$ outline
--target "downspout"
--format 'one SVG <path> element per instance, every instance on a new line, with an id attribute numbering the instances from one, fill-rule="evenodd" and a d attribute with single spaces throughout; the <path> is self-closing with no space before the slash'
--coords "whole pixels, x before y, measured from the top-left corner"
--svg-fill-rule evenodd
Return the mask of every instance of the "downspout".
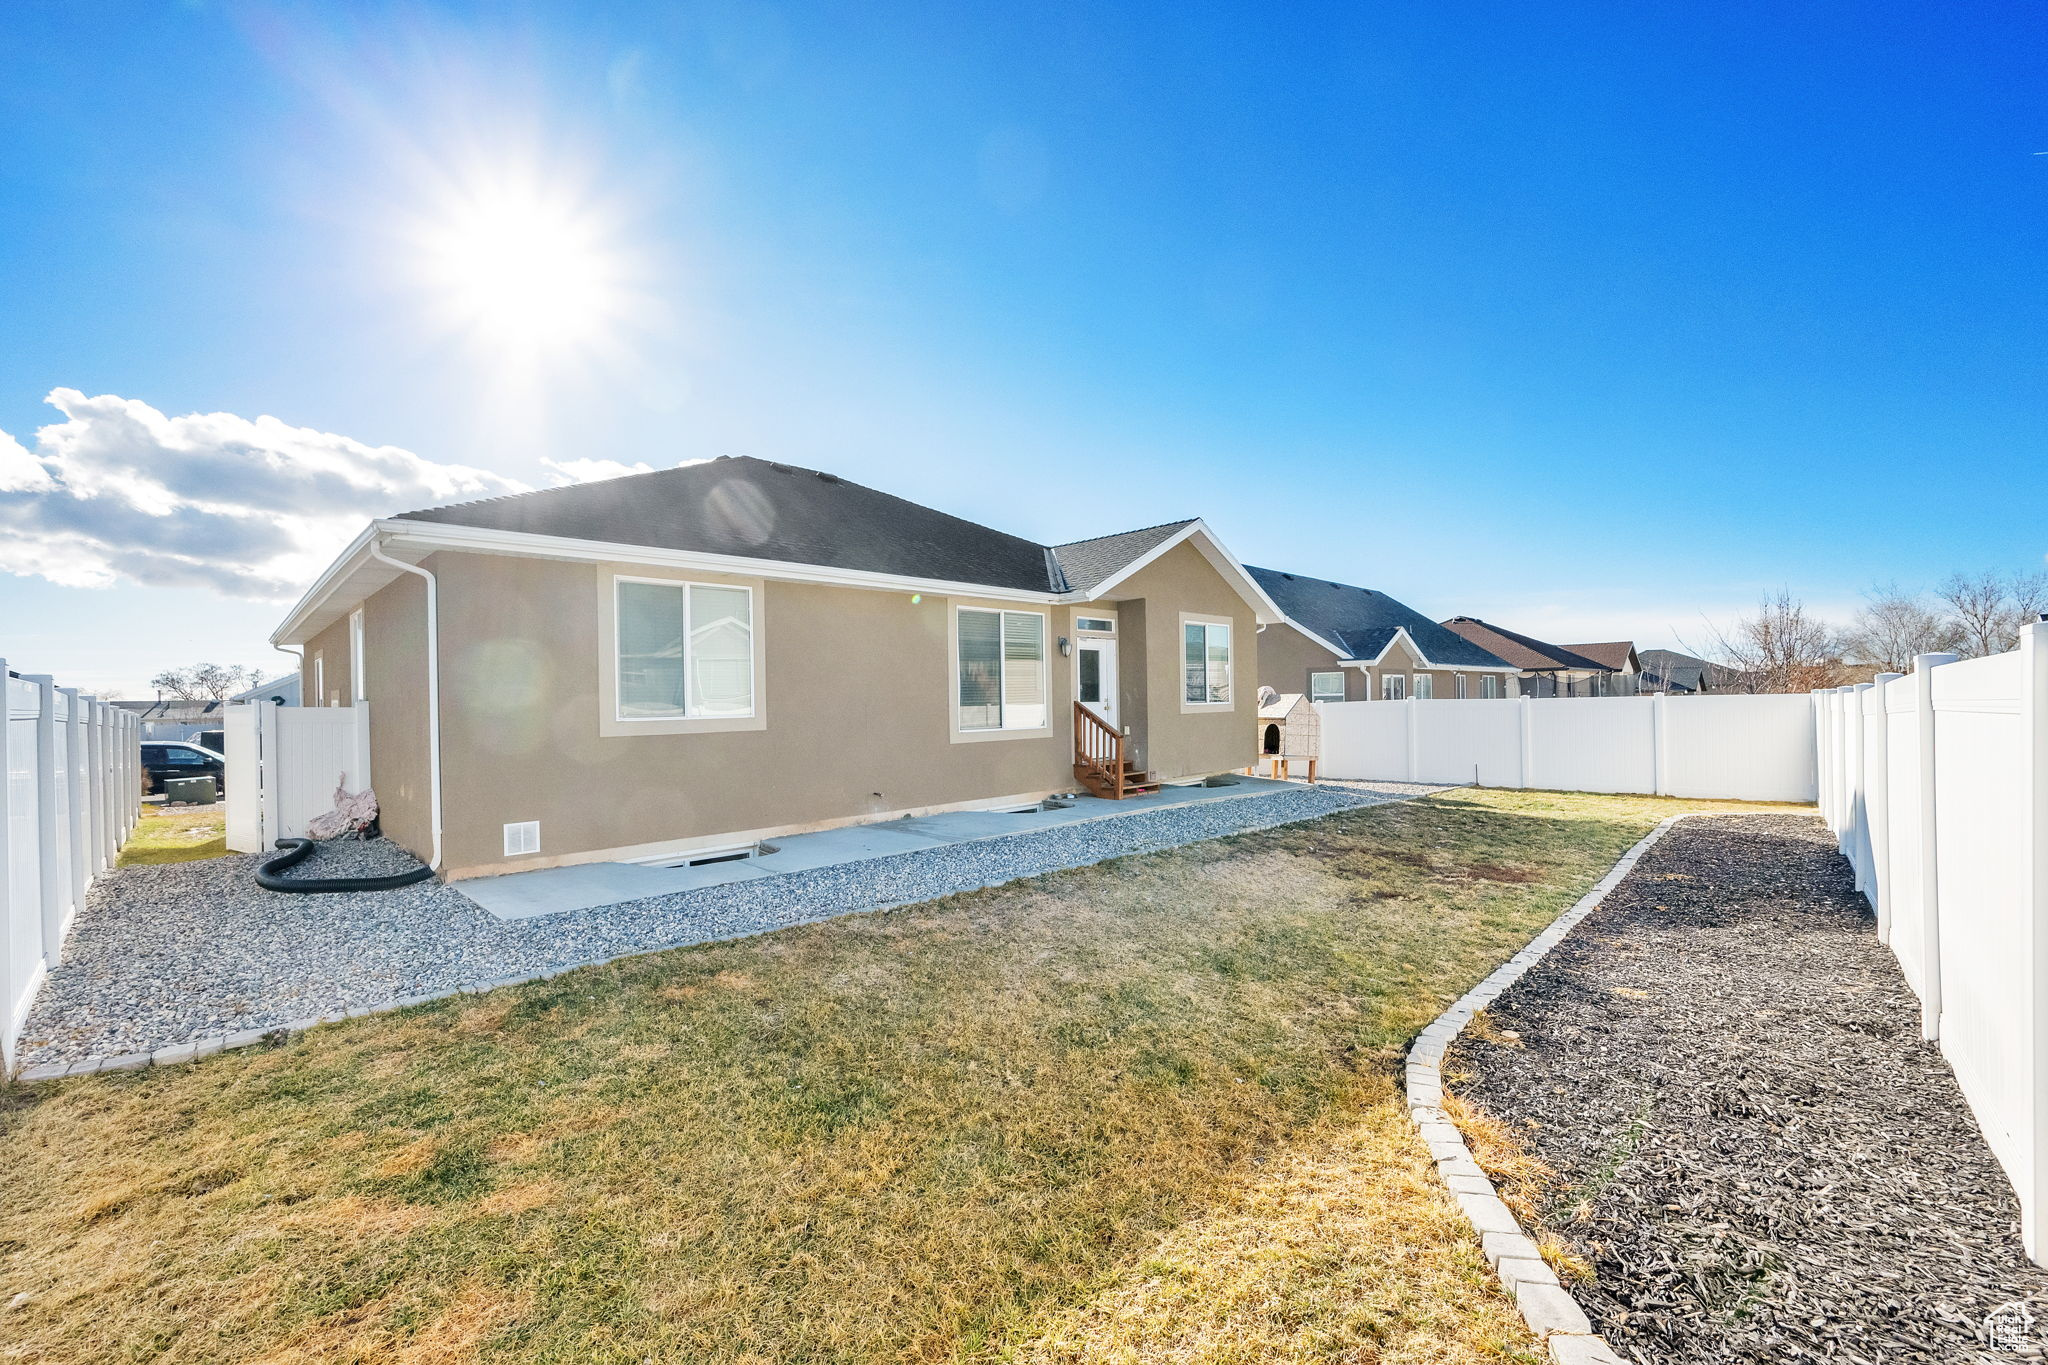
<path id="1" fill-rule="evenodd" d="M 439 694 L 437 580 L 433 574 L 419 566 L 394 559 L 384 553 L 380 541 L 372 539 L 368 547 L 371 558 L 396 569 L 420 577 L 426 583 L 426 637 L 431 827 L 432 855 L 429 867 L 438 872 L 443 859 L 442 776 Z"/>

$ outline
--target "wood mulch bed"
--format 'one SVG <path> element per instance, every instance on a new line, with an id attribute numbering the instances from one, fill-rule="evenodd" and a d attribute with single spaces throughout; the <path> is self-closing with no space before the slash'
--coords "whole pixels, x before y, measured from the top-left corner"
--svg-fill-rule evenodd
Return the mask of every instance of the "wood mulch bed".
<path id="1" fill-rule="evenodd" d="M 1939 1365 L 2043 1358 L 2048 1341 L 2048 1274 L 2025 1260 L 2016 1201 L 1938 1050 L 1918 1038 L 1918 1006 L 1822 824 L 1810 817 L 1766 815 L 1687 820 L 1674 828 L 1594 914 L 1470 1028 L 1444 1067 L 1450 1089 L 1506 1126 L 1557 1178 L 1523 1185 L 1521 1195 L 1594 1273 L 1572 1290 L 1616 1350 L 1645 1362 L 1853 1361 Z"/>

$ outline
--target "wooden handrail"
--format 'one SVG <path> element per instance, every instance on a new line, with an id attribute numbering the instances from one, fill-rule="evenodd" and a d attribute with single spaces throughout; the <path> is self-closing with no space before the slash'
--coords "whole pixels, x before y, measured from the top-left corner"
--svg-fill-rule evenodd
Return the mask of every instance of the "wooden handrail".
<path id="1" fill-rule="evenodd" d="M 1121 800 L 1124 796 L 1125 768 L 1122 733 L 1079 701 L 1074 703 L 1075 762 L 1077 767 L 1094 774 L 1108 791 L 1112 799 Z"/>

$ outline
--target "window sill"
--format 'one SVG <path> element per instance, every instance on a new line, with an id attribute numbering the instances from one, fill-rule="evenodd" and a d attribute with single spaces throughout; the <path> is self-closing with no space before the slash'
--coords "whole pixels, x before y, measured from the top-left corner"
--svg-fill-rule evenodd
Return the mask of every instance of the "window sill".
<path id="1" fill-rule="evenodd" d="M 602 737 L 622 737 L 726 733 L 765 730 L 766 717 L 758 712 L 749 717 L 674 717 L 631 719 L 600 717 L 599 732 Z"/>
<path id="2" fill-rule="evenodd" d="M 1032 728 L 963 730 L 956 727 L 951 731 L 950 738 L 953 743 L 976 743 L 1020 739 L 1049 738 L 1054 734 L 1050 725 Z"/>

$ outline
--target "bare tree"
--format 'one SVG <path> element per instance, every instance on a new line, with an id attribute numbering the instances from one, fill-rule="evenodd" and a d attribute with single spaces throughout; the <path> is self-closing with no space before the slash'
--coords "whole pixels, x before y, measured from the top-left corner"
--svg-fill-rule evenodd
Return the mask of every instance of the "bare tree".
<path id="1" fill-rule="evenodd" d="M 1860 671 L 1910 673 L 1914 655 L 1955 650 L 1963 641 L 1957 623 L 1927 605 L 1920 596 L 1905 592 L 1893 583 L 1873 588 L 1840 640 L 1845 655 Z"/>
<path id="2" fill-rule="evenodd" d="M 1825 622 L 1807 614 L 1801 601 L 1784 589 L 1762 598 L 1755 613 L 1742 619 L 1730 630 L 1713 629 L 1708 655 L 1735 675 L 1725 689 L 1752 692 L 1801 692 L 1838 683 L 1845 676 L 1835 632 Z"/>
<path id="3" fill-rule="evenodd" d="M 1980 657 L 2001 652 L 2010 647 L 2015 622 L 2016 608 L 2011 598 L 2007 577 L 1992 571 L 1975 574 L 1953 573 L 1936 589 L 1936 595 L 1947 605 L 1956 640 L 1956 649 L 1970 657 Z"/>
<path id="4" fill-rule="evenodd" d="M 160 692 L 182 700 L 223 700 L 260 683 L 264 679 L 256 669 L 242 666 L 201 663 L 184 668 L 167 670 L 151 679 L 150 685 Z"/>

